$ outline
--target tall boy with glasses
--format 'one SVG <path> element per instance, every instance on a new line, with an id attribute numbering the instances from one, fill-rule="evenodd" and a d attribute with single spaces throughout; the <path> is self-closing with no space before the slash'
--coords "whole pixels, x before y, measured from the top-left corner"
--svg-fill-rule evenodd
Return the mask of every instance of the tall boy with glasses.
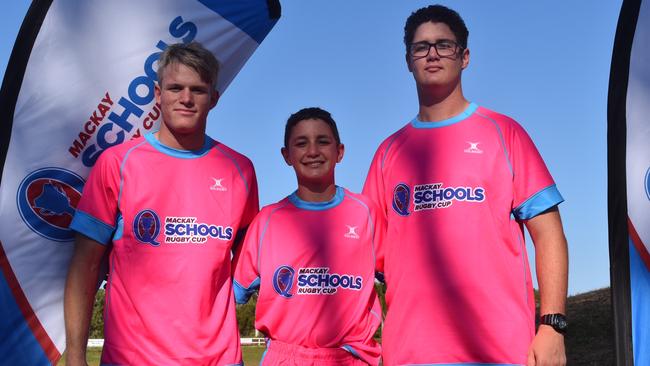
<path id="1" fill-rule="evenodd" d="M 408 18 L 405 28 L 406 62 L 416 82 L 419 102 L 418 115 L 404 127 L 385 140 L 376 151 L 364 188 L 364 194 L 376 201 L 387 218 L 384 271 L 387 287 L 387 313 L 383 335 L 384 365 L 478 365 L 563 365 L 565 361 L 563 332 L 567 329 L 564 315 L 567 286 L 567 247 L 557 206 L 563 199 L 536 148 L 522 127 L 512 119 L 467 101 L 462 92 L 461 73 L 469 65 L 468 32 L 463 20 L 455 11 L 437 5 L 419 9 Z M 527 228 L 535 244 L 538 283 L 540 287 L 542 323 L 535 335 L 535 303 L 525 247 L 523 225 Z"/>

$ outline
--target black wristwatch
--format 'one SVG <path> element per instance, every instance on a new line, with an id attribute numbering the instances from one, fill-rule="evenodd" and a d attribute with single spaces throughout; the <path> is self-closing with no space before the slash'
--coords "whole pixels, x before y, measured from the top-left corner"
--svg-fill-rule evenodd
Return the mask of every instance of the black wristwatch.
<path id="1" fill-rule="evenodd" d="M 564 334 L 566 333 L 568 327 L 568 323 L 565 315 L 560 313 L 553 314 L 548 314 L 540 316 L 540 324 L 548 325 L 552 327 L 556 331 L 559 333 Z"/>

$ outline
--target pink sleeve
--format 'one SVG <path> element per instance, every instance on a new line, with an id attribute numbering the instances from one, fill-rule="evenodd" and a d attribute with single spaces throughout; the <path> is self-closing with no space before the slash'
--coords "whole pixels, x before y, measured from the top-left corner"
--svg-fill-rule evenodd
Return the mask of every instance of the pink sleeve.
<path id="1" fill-rule="evenodd" d="M 109 150 L 101 155 L 92 169 L 84 186 L 82 195 L 70 228 L 102 244 L 108 244 L 111 240 L 116 227 L 120 194 L 120 159 Z"/>
<path id="2" fill-rule="evenodd" d="M 384 179 L 383 174 L 383 163 L 384 155 L 386 152 L 385 143 L 382 143 L 375 154 L 372 161 L 362 192 L 361 193 L 372 201 L 377 205 L 382 217 L 385 219 L 387 214 L 387 208 Z"/>
<path id="3" fill-rule="evenodd" d="M 513 199 L 513 213 L 518 219 L 527 220 L 562 202 L 563 199 L 556 187 L 555 183 L 534 143 L 524 129 L 513 120 L 509 129 L 509 154 L 513 175 L 514 194 Z"/>
<path id="4" fill-rule="evenodd" d="M 240 228 L 246 229 L 251 223 L 259 211 L 259 206 L 258 187 L 255 172 L 251 164 L 251 168 L 249 178 L 249 186 L 248 194 L 240 225 Z"/>
<path id="5" fill-rule="evenodd" d="M 260 280 L 259 265 L 259 248 L 260 244 L 266 224 L 266 219 L 262 220 L 263 213 L 260 213 L 252 222 L 246 233 L 243 243 L 237 247 L 233 261 L 233 277 L 235 297 L 236 302 L 242 304 L 247 302 L 250 297 L 259 287 Z"/>
<path id="6" fill-rule="evenodd" d="M 257 180 L 253 165 L 247 158 L 243 158 L 240 163 L 246 169 L 242 174 L 246 187 L 246 197 L 243 209 L 241 215 L 237 232 L 234 242 L 233 247 L 234 250 L 241 245 L 243 239 L 249 226 L 259 211 L 259 204 Z"/>

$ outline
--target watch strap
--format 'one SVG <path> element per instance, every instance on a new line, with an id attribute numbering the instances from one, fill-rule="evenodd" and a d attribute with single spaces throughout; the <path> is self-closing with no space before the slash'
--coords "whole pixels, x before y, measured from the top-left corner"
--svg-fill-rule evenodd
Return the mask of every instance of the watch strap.
<path id="1" fill-rule="evenodd" d="M 559 333 L 564 334 L 566 333 L 568 327 L 568 323 L 565 315 L 560 313 L 556 313 L 552 314 L 545 314 L 540 317 L 540 324 L 548 325 L 552 327 L 556 331 Z"/>

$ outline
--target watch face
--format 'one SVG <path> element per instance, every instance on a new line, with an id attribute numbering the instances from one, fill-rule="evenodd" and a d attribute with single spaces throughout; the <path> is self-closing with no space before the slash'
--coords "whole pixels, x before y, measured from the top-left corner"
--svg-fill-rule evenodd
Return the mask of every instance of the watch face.
<path id="1" fill-rule="evenodd" d="M 557 327 L 562 330 L 567 328 L 567 324 L 568 325 L 566 321 L 562 319 L 559 319 L 557 323 Z"/>

